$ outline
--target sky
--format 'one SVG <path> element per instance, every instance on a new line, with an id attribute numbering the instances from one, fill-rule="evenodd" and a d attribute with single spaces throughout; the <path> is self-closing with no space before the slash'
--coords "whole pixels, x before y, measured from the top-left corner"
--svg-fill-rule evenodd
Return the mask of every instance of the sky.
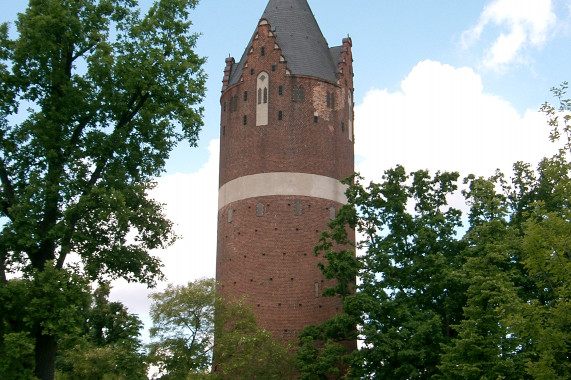
<path id="1" fill-rule="evenodd" d="M 553 154 L 555 147 L 548 140 L 548 127 L 538 110 L 545 101 L 554 101 L 549 89 L 571 79 L 571 0 L 415 0 L 399 1 L 377 0 L 308 0 L 329 46 L 338 46 L 348 34 L 353 42 L 355 101 L 355 145 L 356 169 L 368 180 L 380 180 L 384 170 L 401 163 L 409 171 L 421 169 L 458 171 L 464 176 L 471 173 L 489 177 L 497 167 L 508 173 L 512 164 L 519 160 L 536 164 L 542 157 Z M 208 76 L 203 128 L 197 149 L 183 143 L 174 150 L 152 196 L 164 203 L 166 213 L 174 222 L 180 239 L 171 247 L 154 253 L 162 259 L 167 283 L 182 284 L 201 277 L 214 277 L 215 271 L 220 107 L 220 96 L 225 58 L 230 55 L 239 60 L 267 4 L 267 0 L 202 0 L 192 15 L 193 31 L 200 33 L 196 51 L 207 59 L 204 69 Z M 148 325 L 149 290 L 141 285 L 119 282 L 115 282 L 111 297 L 124 303 Z M 23 0 L 0 0 L 0 22 L 13 21 L 28 3 Z M 140 0 L 141 8 L 146 9 L 152 0 Z M 166 282 L 158 285 L 159 290 L 166 286 Z"/>

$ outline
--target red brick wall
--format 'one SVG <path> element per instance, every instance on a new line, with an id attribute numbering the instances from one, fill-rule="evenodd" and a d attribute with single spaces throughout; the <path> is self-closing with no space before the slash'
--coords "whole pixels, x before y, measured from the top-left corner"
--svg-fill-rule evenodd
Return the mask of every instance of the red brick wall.
<path id="1" fill-rule="evenodd" d="M 345 67 L 338 85 L 313 78 L 286 75 L 287 62 L 280 62 L 281 49 L 274 49 L 276 37 L 268 36 L 269 25 L 259 26 L 258 34 L 259 38 L 253 42 L 253 50 L 243 71 L 243 82 L 226 89 L 221 98 L 222 112 L 221 111 L 220 187 L 227 182 L 245 175 L 270 172 L 297 172 L 323 175 L 342 180 L 353 172 L 354 165 L 353 142 L 348 138 L 349 114 L 348 94 L 352 89 L 352 76 Z M 269 125 L 256 128 L 256 78 L 261 71 L 265 71 L 270 75 L 269 92 Z M 293 87 L 302 85 L 304 89 L 305 99 L 302 103 L 292 101 Z M 335 108 L 331 109 L 326 107 L 326 95 L 328 91 L 335 94 Z M 230 111 L 230 98 L 237 96 L 238 106 L 236 111 Z M 318 124 L 314 123 L 314 113 L 318 111 Z M 265 56 L 260 56 L 260 48 L 265 47 Z M 243 116 L 247 116 L 247 125 L 243 125 Z M 278 120 L 279 110 L 283 115 L 283 120 Z M 280 85 L 283 89 L 283 95 L 278 95 Z M 244 91 L 248 93 L 247 101 L 244 101 Z M 344 123 L 344 132 L 340 123 Z"/>
<path id="2" fill-rule="evenodd" d="M 330 207 L 340 208 L 341 204 L 331 201 L 309 197 L 268 196 L 235 202 L 219 210 L 218 221 L 218 239 L 217 278 L 222 282 L 220 289 L 223 294 L 232 298 L 239 298 L 247 294 L 247 301 L 258 315 L 260 324 L 279 335 L 295 337 L 305 325 L 323 322 L 339 311 L 339 299 L 321 296 L 324 286 L 332 286 L 331 282 L 326 280 L 317 267 L 317 263 L 323 259 L 314 255 L 313 248 L 317 243 L 321 232 L 326 229 L 330 214 Z M 264 216 L 257 216 L 257 204 L 262 202 L 264 209 Z M 301 203 L 301 215 L 295 215 L 295 202 Z M 315 283 L 318 283 L 319 297 L 315 297 Z M 228 211 L 232 209 L 232 221 L 228 222 Z"/>
<path id="3" fill-rule="evenodd" d="M 275 37 L 269 35 L 270 25 L 263 25 L 258 27 L 258 38 L 254 39 L 252 52 L 243 71 L 243 81 L 224 90 L 221 99 L 220 186 L 234 179 L 247 175 L 272 172 L 293 172 L 323 175 L 340 180 L 352 174 L 354 166 L 353 142 L 349 138 L 349 118 L 351 114 L 347 95 L 352 91 L 351 47 L 349 42 L 345 43 L 347 50 L 340 65 L 343 72 L 337 84 L 313 78 L 286 75 L 287 62 L 280 62 L 281 50 L 275 48 Z M 262 326 L 285 338 L 295 337 L 305 325 L 323 322 L 340 310 L 340 301 L 334 298 L 315 297 L 315 283 L 318 282 L 320 294 L 327 282 L 319 271 L 313 249 L 330 218 L 329 207 L 339 210 L 341 204 L 320 198 L 285 196 L 268 196 L 235 202 L 219 210 L 218 225 L 217 279 L 222 293 L 230 297 L 240 298 L 246 295 Z M 269 123 L 265 126 L 256 126 L 256 79 L 261 70 L 269 73 Z M 302 103 L 292 101 L 293 86 L 304 87 L 304 99 Z M 335 109 L 327 108 L 327 92 L 335 93 Z M 230 111 L 230 99 L 236 96 L 238 100 L 237 111 Z M 296 216 L 294 210 L 295 202 L 302 202 L 302 215 Z M 264 216 L 257 216 L 257 203 L 264 203 Z M 232 222 L 228 223 L 228 211 L 233 210 Z M 265 56 L 260 56 L 261 46 L 265 46 Z M 283 112 L 283 120 L 278 120 L 278 111 Z M 318 112 L 318 123 L 314 122 L 314 113 Z M 247 125 L 243 125 L 243 117 L 247 116 Z M 278 95 L 280 85 L 284 95 Z M 244 102 L 244 91 L 249 94 Z"/>

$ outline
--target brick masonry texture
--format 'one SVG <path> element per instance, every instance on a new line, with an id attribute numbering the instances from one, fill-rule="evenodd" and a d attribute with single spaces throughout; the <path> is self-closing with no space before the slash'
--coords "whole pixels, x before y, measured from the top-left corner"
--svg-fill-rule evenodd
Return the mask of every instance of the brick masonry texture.
<path id="1" fill-rule="evenodd" d="M 223 295 L 236 299 L 246 296 L 249 304 L 258 315 L 260 324 L 277 334 L 286 337 L 295 337 L 305 325 L 323 322 L 340 310 L 339 300 L 331 297 L 324 297 L 320 294 L 325 286 L 331 286 L 332 282 L 325 279 L 316 264 L 323 259 L 314 255 L 313 248 L 317 243 L 321 232 L 327 228 L 326 224 L 329 220 L 331 206 L 338 210 L 342 204 L 317 198 L 303 197 L 268 196 L 235 202 L 219 210 L 218 236 L 217 278 L 222 281 L 220 288 Z M 257 216 L 258 204 L 263 204 L 263 216 Z M 301 205 L 301 215 L 296 215 L 296 201 Z M 232 221 L 228 222 L 228 214 L 232 210 Z M 319 289 L 316 298 L 315 283 Z"/>
<path id="2" fill-rule="evenodd" d="M 354 163 L 353 143 L 349 138 L 348 128 L 352 98 L 352 74 L 341 75 L 339 85 L 308 77 L 300 77 L 286 74 L 287 62 L 280 62 L 281 50 L 275 48 L 275 37 L 268 36 L 270 25 L 263 25 L 258 28 L 258 39 L 253 42 L 253 51 L 250 55 L 243 76 L 243 82 L 225 90 L 221 98 L 221 137 L 219 186 L 231 180 L 246 175 L 271 172 L 297 172 L 323 175 L 341 180 L 353 173 Z M 256 128 L 256 82 L 258 74 L 263 71 L 269 73 L 269 125 Z M 293 86 L 302 86 L 304 90 L 304 102 L 292 102 Z M 335 109 L 328 108 L 326 102 L 328 91 L 335 94 Z M 342 66 L 348 66 L 343 72 L 352 73 L 350 52 Z M 238 100 L 236 111 L 230 109 L 231 97 Z M 265 47 L 265 56 L 260 56 L 261 47 Z M 318 122 L 314 123 L 315 111 L 318 115 Z M 282 111 L 282 120 L 278 120 L 279 111 Z M 244 92 L 249 94 L 244 102 Z M 283 95 L 278 94 L 281 85 Z M 242 123 L 246 115 L 247 124 Z"/>
<path id="3" fill-rule="evenodd" d="M 338 84 L 314 78 L 290 75 L 269 25 L 260 25 L 240 83 L 224 89 L 221 97 L 220 162 L 219 186 L 245 175 L 275 172 L 288 172 L 317 174 L 340 180 L 352 174 L 354 169 L 353 141 L 349 137 L 349 122 L 352 117 L 352 62 L 350 41 L 345 41 L 346 50 L 342 55 Z M 264 196 L 234 202 L 221 208 L 218 212 L 217 268 L 216 275 L 221 293 L 229 298 L 239 299 L 245 297 L 258 316 L 261 325 L 284 339 L 294 338 L 305 326 L 325 321 L 341 310 L 340 299 L 320 296 L 324 287 L 332 284 L 323 277 L 316 264 L 322 259 L 315 256 L 313 250 L 330 219 L 330 207 L 340 210 L 341 204 L 320 198 L 296 196 Z M 269 125 L 256 127 L 257 77 L 263 71 L 269 74 Z M 304 102 L 293 102 L 292 96 L 294 86 L 304 88 Z M 327 105 L 327 93 L 334 93 L 334 108 Z M 296 201 L 301 205 L 301 215 L 296 215 Z M 259 203 L 263 205 L 263 216 L 258 216 Z M 278 120 L 280 110 L 283 118 Z"/>

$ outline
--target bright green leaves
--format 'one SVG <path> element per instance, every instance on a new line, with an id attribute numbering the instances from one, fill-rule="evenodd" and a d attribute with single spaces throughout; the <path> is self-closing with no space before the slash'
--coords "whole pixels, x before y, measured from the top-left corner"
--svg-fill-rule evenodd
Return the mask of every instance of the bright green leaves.
<path id="1" fill-rule="evenodd" d="M 185 286 L 170 286 L 162 292 L 151 294 L 152 303 L 150 314 L 154 324 L 149 333 L 153 342 L 149 345 L 150 351 L 150 361 L 162 371 L 169 374 L 168 378 L 177 379 L 184 379 L 190 373 L 205 373 L 211 364 L 212 350 L 214 342 L 213 332 L 214 328 L 214 309 L 216 297 L 214 280 L 209 279 L 192 282 Z"/>
<path id="2" fill-rule="evenodd" d="M 551 90 L 553 94 L 559 102 L 559 106 L 556 107 L 546 102 L 542 107 L 541 110 L 547 116 L 549 125 L 552 129 L 550 135 L 550 139 L 553 141 L 563 140 L 564 145 L 560 153 L 566 152 L 567 153 L 571 152 L 571 99 L 567 99 L 565 98 L 568 87 L 568 82 L 564 81 L 559 87 L 553 87 Z"/>
<path id="3" fill-rule="evenodd" d="M 523 241 L 524 265 L 529 274 L 533 279 L 539 291 L 525 306 L 521 318 L 516 319 L 521 335 L 533 343 L 531 349 L 532 357 L 527 363 L 527 372 L 536 378 L 565 379 L 571 375 L 571 366 L 569 361 L 571 338 L 571 217 L 568 207 L 558 212 L 546 212 L 544 208 L 538 207 L 534 214 L 537 219 L 529 221 L 526 225 L 526 234 Z"/>
<path id="4" fill-rule="evenodd" d="M 160 374 L 154 378 L 169 379 L 201 379 L 205 378 L 222 379 L 283 379 L 292 378 L 294 369 L 291 355 L 281 341 L 275 339 L 271 333 L 259 327 L 254 312 L 242 302 L 229 302 L 216 293 L 214 279 L 202 279 L 183 286 L 169 286 L 163 291 L 152 295 L 151 317 L 153 321 L 151 332 L 152 343 L 148 346 L 150 350 L 149 361 L 159 369 Z M 214 335 L 216 335 L 216 346 L 214 346 Z"/>
<path id="5" fill-rule="evenodd" d="M 256 314 L 247 306 L 244 300 L 230 302 L 219 299 L 216 308 L 216 345 L 214 349 L 214 362 L 213 371 L 210 375 L 213 379 L 226 380 L 235 379 L 239 380 L 258 379 L 278 380 L 294 378 L 295 369 L 294 364 L 294 358 L 291 352 L 291 346 L 278 339 L 270 332 L 258 326 Z"/>

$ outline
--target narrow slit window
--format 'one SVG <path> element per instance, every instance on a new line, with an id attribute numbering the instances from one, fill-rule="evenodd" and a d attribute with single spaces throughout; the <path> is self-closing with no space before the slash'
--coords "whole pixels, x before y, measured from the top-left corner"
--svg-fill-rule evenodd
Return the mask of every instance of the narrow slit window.
<path id="1" fill-rule="evenodd" d="M 280 111 L 278 113 L 278 120 L 280 120 L 280 122 L 283 118 L 283 113 L 284 112 Z"/>
<path id="2" fill-rule="evenodd" d="M 268 90 L 266 86 L 263 91 L 263 102 L 264 104 L 268 103 Z"/>
<path id="3" fill-rule="evenodd" d="M 264 214 L 264 207 L 263 203 L 258 203 L 256 209 L 256 216 L 258 217 L 262 217 Z"/>
<path id="4" fill-rule="evenodd" d="M 258 89 L 258 104 L 261 104 L 262 98 L 262 91 L 261 89 L 262 88 Z"/>
<path id="5" fill-rule="evenodd" d="M 298 201 L 296 201 L 294 205 L 294 215 L 297 216 L 301 216 L 302 214 L 302 206 L 300 202 Z"/>
<path id="6" fill-rule="evenodd" d="M 293 89 L 292 98 L 293 102 L 303 102 L 304 98 L 304 91 L 302 86 L 296 87 L 295 85 Z"/>
<path id="7" fill-rule="evenodd" d="M 279 86 L 278 88 L 278 92 L 279 96 L 282 96 L 283 94 L 283 86 Z"/>
<path id="8" fill-rule="evenodd" d="M 244 115 L 243 118 L 243 125 L 247 125 L 247 115 Z"/>
<path id="9" fill-rule="evenodd" d="M 248 96 L 248 92 L 246 91 L 244 91 L 243 98 L 245 103 L 247 100 Z"/>
<path id="10" fill-rule="evenodd" d="M 261 56 L 265 56 L 265 47 L 261 47 Z"/>

